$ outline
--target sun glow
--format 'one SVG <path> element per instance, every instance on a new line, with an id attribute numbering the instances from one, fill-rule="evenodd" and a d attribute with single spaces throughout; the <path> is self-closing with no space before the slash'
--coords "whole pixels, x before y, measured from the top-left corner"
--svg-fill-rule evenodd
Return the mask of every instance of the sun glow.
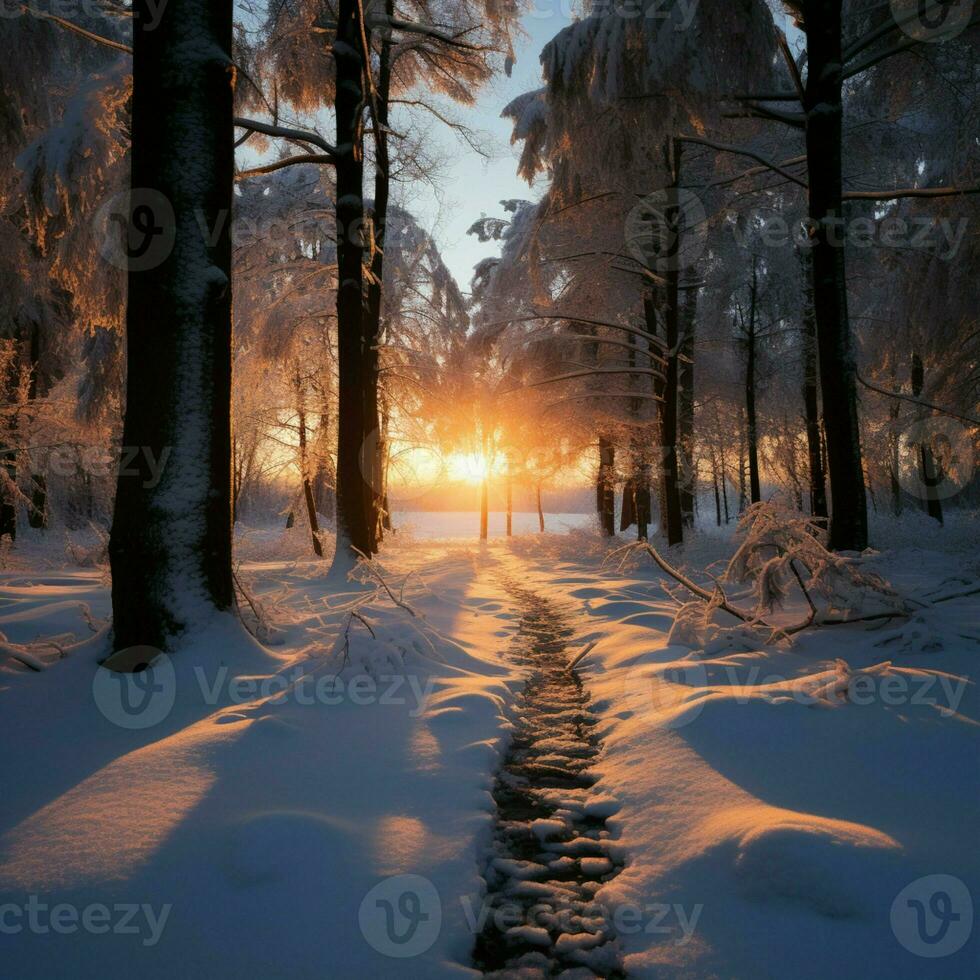
<path id="1" fill-rule="evenodd" d="M 490 475 L 491 468 L 486 457 L 480 452 L 467 453 L 461 452 L 453 452 L 446 461 L 447 474 L 450 480 L 457 482 L 466 482 L 474 484 L 479 484 Z"/>

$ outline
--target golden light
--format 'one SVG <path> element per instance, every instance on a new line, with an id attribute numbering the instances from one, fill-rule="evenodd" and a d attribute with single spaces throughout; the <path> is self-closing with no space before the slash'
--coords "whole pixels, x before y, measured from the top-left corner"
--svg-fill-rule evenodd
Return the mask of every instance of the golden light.
<path id="1" fill-rule="evenodd" d="M 490 467 L 486 458 L 482 453 L 477 452 L 473 453 L 455 452 L 450 455 L 447 460 L 447 470 L 450 481 L 467 482 L 480 485 L 489 474 Z"/>

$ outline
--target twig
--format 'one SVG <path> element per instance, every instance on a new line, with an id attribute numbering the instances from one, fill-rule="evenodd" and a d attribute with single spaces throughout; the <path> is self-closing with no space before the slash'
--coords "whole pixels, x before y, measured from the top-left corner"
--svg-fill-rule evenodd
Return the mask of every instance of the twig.
<path id="1" fill-rule="evenodd" d="M 591 652 L 598 642 L 598 640 L 591 640 L 571 663 L 569 663 L 567 670 L 570 672 L 574 670 L 577 665 L 582 661 L 587 654 Z"/>
<path id="2" fill-rule="evenodd" d="M 394 595 L 394 594 L 370 558 L 361 551 L 355 547 L 351 546 L 353 551 L 361 556 L 368 571 L 376 578 L 391 600 L 395 605 L 410 613 L 414 618 L 418 618 L 418 615 L 412 607 Z"/>

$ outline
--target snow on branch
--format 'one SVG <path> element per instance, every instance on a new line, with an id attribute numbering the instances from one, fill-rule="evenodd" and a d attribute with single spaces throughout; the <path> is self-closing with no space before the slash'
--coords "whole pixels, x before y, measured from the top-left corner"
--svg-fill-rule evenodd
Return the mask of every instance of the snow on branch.
<path id="1" fill-rule="evenodd" d="M 316 147 L 331 157 L 336 157 L 337 149 L 316 133 L 309 131 L 285 127 L 252 119 L 237 117 L 234 121 L 234 125 L 247 131 L 257 133 L 268 136 L 311 145 Z"/>
<path id="2" fill-rule="evenodd" d="M 665 572 L 695 597 L 702 632 L 708 628 L 711 611 L 720 609 L 747 627 L 769 631 L 771 640 L 786 639 L 813 626 L 836 626 L 908 617 L 918 601 L 898 596 L 881 577 L 859 569 L 852 559 L 830 552 L 825 545 L 826 532 L 809 518 L 781 510 L 768 501 L 751 505 L 740 522 L 741 542 L 722 576 L 709 588 L 700 585 L 671 564 L 647 541 L 631 544 L 614 555 L 643 551 Z M 798 590 L 807 605 L 807 618 L 785 627 L 773 621 L 772 614 L 785 603 L 794 590 Z M 721 583 L 750 584 L 755 604 L 751 610 L 729 599 Z M 678 619 L 690 628 L 693 609 Z"/>
<path id="3" fill-rule="evenodd" d="M 130 46 L 85 29 L 64 18 L 36 9 L 31 5 L 21 3 L 20 7 L 21 11 L 35 18 L 52 22 L 90 41 L 125 53 L 132 54 L 134 49 Z"/>

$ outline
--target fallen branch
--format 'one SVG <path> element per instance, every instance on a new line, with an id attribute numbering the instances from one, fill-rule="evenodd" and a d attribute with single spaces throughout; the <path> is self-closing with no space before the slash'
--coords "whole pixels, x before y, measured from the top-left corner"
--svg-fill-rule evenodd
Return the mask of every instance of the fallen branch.
<path id="1" fill-rule="evenodd" d="M 410 613 L 411 617 L 418 618 L 418 613 L 407 603 L 395 595 L 371 559 L 357 548 L 352 546 L 352 549 L 364 560 L 364 566 L 377 580 L 394 604 L 399 607 Z"/>
<path id="2" fill-rule="evenodd" d="M 810 614 L 804 622 L 790 627 L 775 626 L 763 619 L 746 612 L 733 605 L 728 599 L 720 585 L 716 583 L 713 592 L 698 585 L 669 563 L 647 542 L 639 542 L 615 551 L 613 555 L 634 550 L 646 551 L 660 568 L 698 599 L 714 605 L 749 626 L 767 629 L 775 635 L 792 636 L 814 625 L 823 626 L 849 625 L 864 622 L 908 617 L 909 612 L 896 610 L 840 619 L 825 619 L 817 621 L 818 611 L 795 564 L 795 559 L 788 564 L 810 608 Z M 971 591 L 947 597 L 940 601 L 980 593 L 980 587 Z"/>
<path id="3" fill-rule="evenodd" d="M 592 651 L 597 644 L 599 640 L 591 640 L 572 662 L 570 662 L 567 668 L 569 672 L 573 671 L 578 664 L 583 660 L 586 655 Z"/>

